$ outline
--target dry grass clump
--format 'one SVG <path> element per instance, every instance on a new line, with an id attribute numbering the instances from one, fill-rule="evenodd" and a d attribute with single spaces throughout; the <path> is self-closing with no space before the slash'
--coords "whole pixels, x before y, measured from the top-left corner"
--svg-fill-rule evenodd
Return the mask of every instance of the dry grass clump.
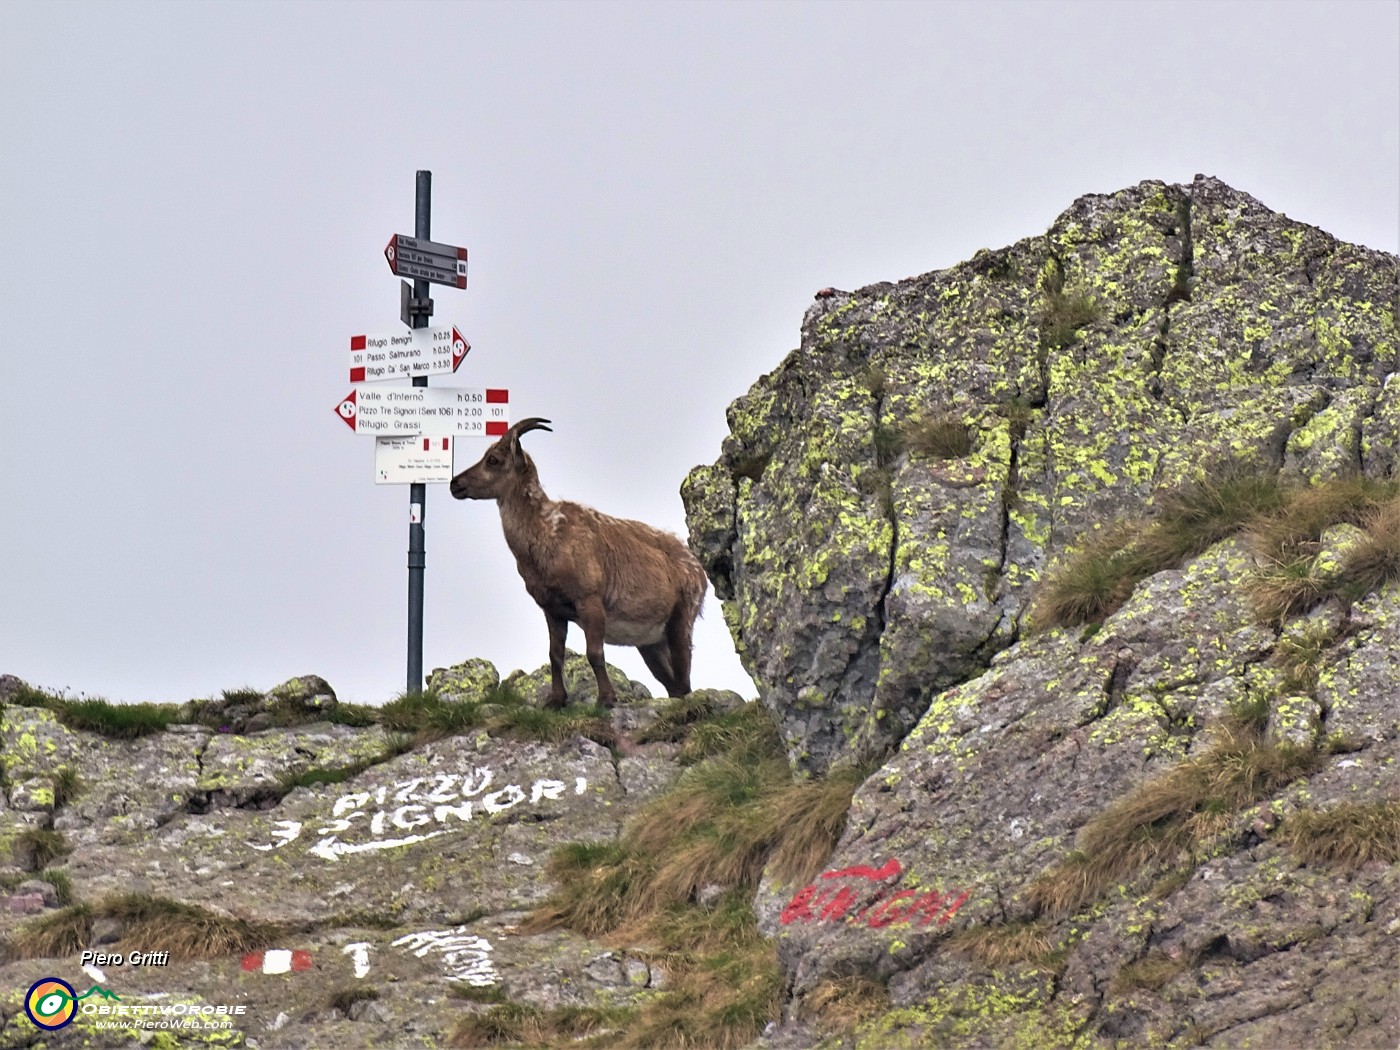
<path id="1" fill-rule="evenodd" d="M 1027 889 L 1030 901 L 1041 912 L 1055 918 L 1074 913 L 1096 898 L 1107 885 L 1132 879 L 1145 871 L 1190 860 L 1197 848 L 1227 828 L 1242 809 L 1273 794 L 1292 781 L 1317 769 L 1322 757 L 1314 750 L 1264 740 L 1258 727 L 1237 723 L 1219 727 L 1219 739 L 1211 748 L 1139 786 L 1090 821 L 1080 830 L 1075 851 L 1059 864 L 1038 876 Z"/>
<path id="2" fill-rule="evenodd" d="M 146 950 L 168 951 L 172 960 L 208 958 L 245 953 L 263 948 L 276 934 L 276 927 L 212 913 L 196 906 L 141 894 L 127 894 L 108 899 L 97 906 L 95 915 L 120 920 L 123 924 L 123 939 Z"/>
<path id="3" fill-rule="evenodd" d="M 849 1035 L 866 1022 L 890 1009 L 889 995 L 885 986 L 865 976 L 849 976 L 822 981 L 802 1001 L 802 1012 L 817 1020 L 825 1031 Z"/>
<path id="4" fill-rule="evenodd" d="M 455 1026 L 446 1043 L 450 1048 L 473 1048 L 507 1045 L 537 1047 L 593 1047 L 613 1044 L 609 1041 L 611 1033 L 631 1018 L 635 1011 L 627 1008 L 608 1008 L 572 1006 L 543 1010 L 523 1004 L 507 1002 L 465 1017 Z"/>
<path id="5" fill-rule="evenodd" d="M 974 444 L 972 432 L 967 423 L 957 416 L 950 413 L 943 412 L 914 418 L 904 427 L 904 446 L 912 452 L 916 452 L 937 459 L 958 459 L 970 454 Z"/>
<path id="6" fill-rule="evenodd" d="M 1100 621 L 1121 606 L 1139 582 L 1157 572 L 1176 567 L 1280 505 L 1285 495 L 1276 477 L 1230 471 L 1159 496 L 1157 516 L 1149 521 L 1122 521 L 1095 532 L 1041 587 L 1031 614 L 1037 627 L 1073 626 Z"/>
<path id="7" fill-rule="evenodd" d="M 1084 291 L 1066 291 L 1063 264 L 1053 257 L 1042 275 L 1041 283 L 1044 305 L 1040 318 L 1041 346 L 1046 349 L 1062 349 L 1076 341 L 1079 329 L 1100 319 L 1103 315 L 1102 307 Z"/>
<path id="8" fill-rule="evenodd" d="M 1280 837 L 1289 850 L 1303 862 L 1354 871 L 1372 860 L 1392 864 L 1400 860 L 1400 802 L 1361 803 L 1347 802 L 1328 809 L 1296 811 L 1285 818 Z"/>
<path id="9" fill-rule="evenodd" d="M 1043 272 L 1040 281 L 1044 304 L 1039 320 L 1041 351 L 1065 348 L 1077 340 L 1079 329 L 1100 319 L 1104 315 L 1101 306 L 1087 293 L 1077 290 L 1067 291 L 1065 285 L 1065 270 L 1059 259 L 1052 257 Z"/>
<path id="10" fill-rule="evenodd" d="M 71 851 L 62 833 L 51 829 L 37 828 L 28 828 L 15 836 L 12 845 L 12 850 L 16 858 L 30 871 L 38 871 L 49 867 L 52 862 L 61 858 Z"/>
<path id="11" fill-rule="evenodd" d="M 1143 957 L 1125 965 L 1115 974 L 1109 985 L 1108 991 L 1111 996 L 1120 996 L 1141 990 L 1156 992 L 1189 967 L 1189 961 L 1185 956 L 1174 959 L 1162 952 L 1152 951 Z"/>
<path id="12" fill-rule="evenodd" d="M 1138 582 L 1149 574 L 1133 553 L 1131 536 L 1135 530 L 1125 524 L 1101 529 L 1082 542 L 1074 555 L 1050 574 L 1037 592 L 1030 613 L 1031 622 L 1039 629 L 1095 623 L 1104 619 L 1125 602 Z"/>
<path id="13" fill-rule="evenodd" d="M 6 941 L 6 957 L 12 960 L 36 958 L 61 958 L 77 955 L 90 941 L 93 917 L 93 910 L 87 904 L 77 904 L 56 911 L 21 926 Z"/>
<path id="14" fill-rule="evenodd" d="M 1254 572 L 1247 585 L 1261 619 L 1277 624 L 1332 598 L 1348 603 L 1400 578 L 1400 500 L 1394 483 L 1382 483 L 1359 477 L 1337 479 L 1310 486 L 1285 486 L 1276 476 L 1233 471 L 1162 495 L 1154 519 L 1119 522 L 1095 533 L 1043 583 L 1031 613 L 1036 627 L 1072 626 L 1099 621 L 1119 608 L 1143 578 L 1178 565 L 1232 534 L 1244 531 L 1264 567 Z M 1321 538 L 1326 529 L 1342 523 L 1357 525 L 1366 534 L 1343 555 L 1340 565 L 1325 568 L 1316 564 Z"/>
<path id="15" fill-rule="evenodd" d="M 1252 523 L 1248 531 L 1251 545 L 1261 556 L 1275 563 L 1288 563 L 1305 554 L 1310 555 L 1316 552 L 1316 545 L 1325 530 L 1335 525 L 1346 523 L 1361 526 L 1369 516 L 1395 495 L 1395 486 L 1357 476 L 1330 480 L 1324 483 L 1291 489 L 1288 498 L 1269 514 Z"/>
<path id="16" fill-rule="evenodd" d="M 1299 491 L 1289 503 L 1275 514 L 1258 522 L 1250 531 L 1253 547 L 1268 567 L 1258 572 L 1250 584 L 1250 592 L 1260 618 L 1275 625 L 1331 599 L 1347 604 L 1400 578 L 1400 499 L 1393 484 L 1354 478 L 1333 481 Z M 1351 524 L 1363 530 L 1363 536 L 1342 552 L 1338 563 L 1322 566 L 1318 557 L 1324 530 L 1339 524 Z"/>
<path id="17" fill-rule="evenodd" d="M 109 918 L 122 922 L 122 940 L 145 951 L 169 951 L 171 960 L 206 958 L 245 953 L 263 948 L 276 936 L 277 927 L 215 914 L 194 906 L 140 894 L 115 895 L 95 905 L 82 904 L 71 906 L 23 926 L 8 939 L 10 958 L 50 958 L 76 954 L 89 944 L 94 919 Z"/>
<path id="18" fill-rule="evenodd" d="M 695 899 L 704 887 L 753 890 L 770 862 L 779 877 L 802 884 L 816 875 L 830 855 L 842 830 L 852 794 L 865 777 L 860 770 L 838 769 L 823 779 L 793 783 L 784 758 L 740 752 L 706 760 L 688 773 L 674 789 L 637 813 L 618 842 L 570 844 L 556 851 L 548 867 L 559 888 L 548 904 L 537 910 L 526 926 L 536 930 L 562 926 L 597 937 Z"/>
<path id="19" fill-rule="evenodd" d="M 964 953 L 984 967 L 997 968 L 1013 964 L 1043 962 L 1055 952 L 1055 946 L 1050 931 L 1045 924 L 1036 922 L 1016 922 L 1012 923 L 973 926 L 957 932 L 948 938 L 945 950 Z"/>
<path id="20" fill-rule="evenodd" d="M 68 766 L 62 766 L 51 775 L 51 781 L 53 793 L 53 808 L 57 810 L 69 804 L 81 794 L 83 787 L 81 776 L 76 769 Z"/>
<path id="21" fill-rule="evenodd" d="M 1247 590 L 1257 615 L 1266 622 L 1277 625 L 1294 616 L 1306 612 L 1334 593 L 1336 581 L 1317 573 L 1312 558 L 1300 558 L 1287 563 L 1278 563 L 1256 571 L 1247 583 Z"/>
<path id="22" fill-rule="evenodd" d="M 1324 656 L 1330 647 L 1337 641 L 1339 630 L 1330 624 L 1316 623 L 1299 632 L 1281 637 L 1274 647 L 1273 657 L 1284 676 L 1282 687 L 1285 693 L 1312 695 L 1315 689 Z"/>

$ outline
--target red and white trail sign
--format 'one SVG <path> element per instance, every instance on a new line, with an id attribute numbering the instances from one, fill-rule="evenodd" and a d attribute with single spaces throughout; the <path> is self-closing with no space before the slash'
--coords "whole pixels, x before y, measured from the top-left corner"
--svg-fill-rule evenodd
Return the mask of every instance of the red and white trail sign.
<path id="1" fill-rule="evenodd" d="M 255 972 L 260 971 L 267 974 L 281 974 L 296 971 L 300 972 L 312 969 L 313 957 L 309 951 L 301 950 L 271 949 L 261 952 L 248 953 L 242 957 L 241 970 Z"/>
<path id="2" fill-rule="evenodd" d="M 469 343 L 455 326 L 424 328 L 398 333 L 371 335 L 355 335 L 350 337 L 350 382 L 359 383 L 455 372 L 471 348 Z"/>
<path id="3" fill-rule="evenodd" d="M 407 387 L 385 388 L 360 387 L 353 390 L 336 406 L 335 411 L 355 433 L 383 436 L 423 435 L 432 436 L 500 436 L 508 429 L 508 389 Z"/>

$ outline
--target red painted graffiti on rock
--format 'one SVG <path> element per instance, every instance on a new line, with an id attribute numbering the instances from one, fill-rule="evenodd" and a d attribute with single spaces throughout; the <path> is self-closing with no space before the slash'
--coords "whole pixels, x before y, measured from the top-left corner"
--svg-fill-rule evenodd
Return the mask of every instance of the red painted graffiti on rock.
<path id="1" fill-rule="evenodd" d="M 869 889 L 858 891 L 847 885 L 835 886 L 812 883 L 799 890 L 787 904 L 779 918 L 783 926 L 795 923 L 844 923 L 878 929 L 902 922 L 925 926 L 947 923 L 971 894 L 965 890 L 933 891 L 906 889 L 895 892 L 892 885 L 881 886 L 871 897 Z M 824 872 L 818 880 L 861 879 L 876 883 L 903 875 L 903 869 L 898 860 L 892 858 L 880 867 L 861 865 Z"/>

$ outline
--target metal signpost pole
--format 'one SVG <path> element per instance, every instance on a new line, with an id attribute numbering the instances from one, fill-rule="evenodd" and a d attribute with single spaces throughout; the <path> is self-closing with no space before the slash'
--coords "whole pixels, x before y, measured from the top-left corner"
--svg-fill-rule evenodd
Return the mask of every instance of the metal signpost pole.
<path id="1" fill-rule="evenodd" d="M 409 546 L 407 691 L 411 694 L 420 692 L 422 688 L 423 656 L 423 624 L 425 556 L 424 529 L 426 485 L 422 483 L 410 484 L 410 515 Z M 431 171 L 419 170 L 416 174 L 415 217 L 415 237 L 422 240 L 430 240 Z M 429 298 L 429 282 L 425 279 L 414 279 L 413 297 L 421 303 Z M 425 328 L 429 323 L 429 312 L 417 311 L 412 313 L 412 328 Z M 412 380 L 413 387 L 427 386 L 427 376 L 415 376 Z"/>

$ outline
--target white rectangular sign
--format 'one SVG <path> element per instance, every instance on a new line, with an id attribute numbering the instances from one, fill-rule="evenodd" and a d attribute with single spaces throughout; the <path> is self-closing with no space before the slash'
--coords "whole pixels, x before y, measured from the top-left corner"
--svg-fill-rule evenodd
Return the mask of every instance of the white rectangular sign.
<path id="1" fill-rule="evenodd" d="M 357 433 L 384 436 L 417 434 L 431 436 L 499 436 L 508 430 L 508 391 L 503 389 L 463 388 L 432 388 L 424 386 L 384 388 L 357 387 L 336 407 L 337 414 Z"/>
<path id="2" fill-rule="evenodd" d="M 408 378 L 419 376 L 455 372 L 471 346 L 454 325 L 435 328 L 422 328 L 404 332 L 374 335 L 357 335 L 350 337 L 350 382 L 356 383 Z"/>
<path id="3" fill-rule="evenodd" d="M 451 480 L 453 467 L 452 437 L 431 437 L 416 435 L 403 437 L 377 437 L 375 444 L 375 484 L 444 483 Z"/>

